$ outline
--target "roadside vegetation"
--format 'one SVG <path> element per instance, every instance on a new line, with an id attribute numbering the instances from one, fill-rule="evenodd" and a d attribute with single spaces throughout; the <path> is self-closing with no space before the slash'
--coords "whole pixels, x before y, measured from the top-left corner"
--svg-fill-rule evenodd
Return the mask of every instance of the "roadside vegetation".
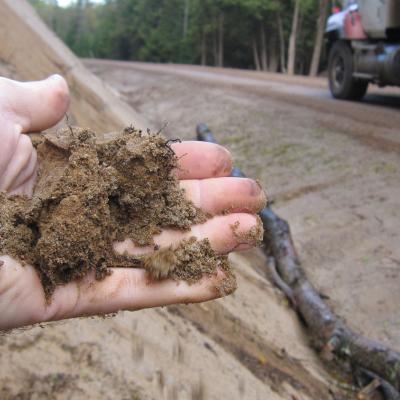
<path id="1" fill-rule="evenodd" d="M 59 6 L 57 0 L 30 0 L 45 21 L 78 56 L 86 57 L 157 62 L 168 62 L 230 67 L 296 74 L 317 75 L 320 70 L 324 68 L 323 41 L 323 32 L 331 1 L 327 0 L 126 0 L 106 0 L 102 3 L 93 3 L 89 0 L 79 0 L 64 8 Z"/>

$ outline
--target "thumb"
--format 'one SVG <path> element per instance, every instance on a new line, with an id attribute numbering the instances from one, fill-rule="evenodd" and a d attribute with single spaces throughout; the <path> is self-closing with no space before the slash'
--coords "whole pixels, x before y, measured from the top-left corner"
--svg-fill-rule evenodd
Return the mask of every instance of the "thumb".
<path id="1" fill-rule="evenodd" d="M 19 82 L 0 77 L 0 110 L 5 113 L 4 117 L 21 126 L 22 132 L 34 132 L 46 129 L 56 124 L 65 114 L 69 105 L 69 92 L 67 84 L 64 78 L 59 75 L 54 75 L 42 81 L 26 82 Z"/>

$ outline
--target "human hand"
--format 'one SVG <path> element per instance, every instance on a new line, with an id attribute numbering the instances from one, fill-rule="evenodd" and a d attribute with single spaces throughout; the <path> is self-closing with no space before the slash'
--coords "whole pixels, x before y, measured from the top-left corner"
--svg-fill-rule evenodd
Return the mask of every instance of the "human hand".
<path id="1" fill-rule="evenodd" d="M 31 196 L 33 191 L 36 178 L 37 156 L 27 133 L 39 132 L 56 124 L 66 113 L 69 103 L 69 94 L 67 85 L 64 79 L 58 75 L 54 75 L 47 79 L 37 82 L 18 82 L 0 77 L 0 191 L 5 191 L 12 195 L 17 194 Z"/>
<path id="2" fill-rule="evenodd" d="M 0 329 L 10 329 L 26 325 L 81 316 L 116 312 L 120 310 L 133 310 L 179 303 L 201 302 L 217 298 L 221 295 L 216 289 L 226 277 L 221 270 L 215 276 L 204 278 L 194 285 L 170 280 L 151 281 L 142 269 L 113 268 L 113 274 L 101 281 L 95 280 L 94 274 L 89 274 L 82 280 L 58 287 L 53 294 L 50 303 L 46 301 L 41 283 L 35 269 L 30 265 L 23 266 L 7 255 L 0 256 Z M 241 243 L 239 238 L 259 223 L 255 215 L 265 204 L 265 194 L 256 182 L 249 179 L 229 177 L 232 165 L 230 154 L 223 147 L 213 144 L 198 142 L 183 142 L 171 146 L 180 160 L 180 167 L 177 172 L 181 187 L 185 189 L 187 197 L 197 206 L 214 216 L 204 224 L 193 226 L 190 232 L 166 230 L 154 238 L 155 243 L 161 247 L 176 244 L 183 239 L 192 236 L 202 239 L 209 238 L 212 247 L 216 252 L 226 254 L 233 250 L 249 249 L 250 245 Z M 0 79 L 0 189 L 12 194 L 31 195 L 34 187 L 36 166 L 36 154 L 26 133 L 46 129 L 55 124 L 65 113 L 68 106 L 68 89 L 64 80 L 57 76 L 41 82 L 21 83 Z M 137 247 L 129 239 L 114 245 L 116 251 L 122 253 L 139 254 L 153 249 Z M 232 226 L 238 223 L 237 231 L 232 231 Z M 221 215 L 226 209 L 231 213 Z"/>

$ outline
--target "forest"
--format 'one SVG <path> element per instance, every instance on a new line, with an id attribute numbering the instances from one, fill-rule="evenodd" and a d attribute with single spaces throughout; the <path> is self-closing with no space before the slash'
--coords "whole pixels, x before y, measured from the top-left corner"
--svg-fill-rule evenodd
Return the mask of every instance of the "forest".
<path id="1" fill-rule="evenodd" d="M 333 2 L 326 0 L 106 0 L 102 3 L 94 3 L 89 0 L 78 0 L 67 7 L 59 6 L 57 0 L 30 0 L 42 18 L 79 57 L 143 61 L 166 63 L 180 63 L 230 67 L 315 76 L 324 70 L 326 63 L 323 36 L 326 20 Z"/>

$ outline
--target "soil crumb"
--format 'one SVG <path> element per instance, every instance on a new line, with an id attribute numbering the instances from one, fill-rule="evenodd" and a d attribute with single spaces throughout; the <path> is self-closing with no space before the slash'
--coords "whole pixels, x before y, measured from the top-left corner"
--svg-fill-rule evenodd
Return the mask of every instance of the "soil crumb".
<path id="1" fill-rule="evenodd" d="M 207 276 L 209 277 L 215 274 L 217 269 L 224 273 L 224 278 L 215 289 L 221 296 L 227 295 L 233 292 L 236 288 L 236 279 L 229 264 L 227 256 L 221 256 L 216 254 L 212 249 L 208 239 L 197 241 L 195 236 L 183 241 L 175 248 L 170 247 L 165 249 L 160 249 L 149 255 L 143 256 L 143 267 L 148 273 L 150 277 L 156 280 L 167 278 L 171 278 L 177 280 L 184 280 L 190 284 L 198 282 L 202 277 Z"/>
<path id="2" fill-rule="evenodd" d="M 177 159 L 164 135 L 138 131 L 131 127 L 109 140 L 99 140 L 94 133 L 87 129 L 66 127 L 52 135 L 43 135 L 35 138 L 39 162 L 38 181 L 32 199 L 18 196 L 7 197 L 5 193 L 0 193 L 0 253 L 13 256 L 22 262 L 32 264 L 38 271 L 48 300 L 56 287 L 83 277 L 91 271 L 95 273 L 96 279 L 102 279 L 110 273 L 113 266 L 136 267 L 145 267 L 152 279 L 174 278 L 192 283 L 199 281 L 204 275 L 216 274 L 217 268 L 222 268 L 230 280 L 232 274 L 226 257 L 216 255 L 207 240 L 198 241 L 194 238 L 188 239 L 175 248 L 159 249 L 149 256 L 134 257 L 116 255 L 113 250 L 113 242 L 130 238 L 139 246 L 154 245 L 152 237 L 164 228 L 188 230 L 191 225 L 203 222 L 209 217 L 187 200 L 173 172 L 177 167 Z"/>

